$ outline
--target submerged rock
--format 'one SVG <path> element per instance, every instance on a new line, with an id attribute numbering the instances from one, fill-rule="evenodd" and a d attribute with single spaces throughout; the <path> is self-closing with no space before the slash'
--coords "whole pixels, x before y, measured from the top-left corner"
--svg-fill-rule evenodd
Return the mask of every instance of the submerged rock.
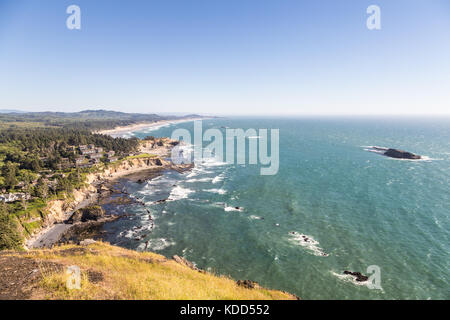
<path id="1" fill-rule="evenodd" d="M 421 159 L 421 156 L 405 151 L 391 148 L 384 152 L 384 155 L 390 157 L 400 159 L 411 159 L 416 160 Z"/>

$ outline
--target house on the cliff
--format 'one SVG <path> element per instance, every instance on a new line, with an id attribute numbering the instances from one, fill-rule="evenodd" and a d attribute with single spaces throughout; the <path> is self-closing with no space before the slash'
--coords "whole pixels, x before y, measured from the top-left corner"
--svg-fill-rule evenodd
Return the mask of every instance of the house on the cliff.
<path id="1" fill-rule="evenodd" d="M 110 163 L 113 162 L 117 161 L 119 158 L 116 156 L 111 156 L 113 157 L 108 157 L 106 161 Z"/>
<path id="2" fill-rule="evenodd" d="M 8 202 L 13 202 L 21 200 L 27 200 L 31 199 L 31 195 L 26 193 L 9 193 L 7 194 L 1 194 L 0 197 L 0 201 L 3 202 L 10 203 Z"/>

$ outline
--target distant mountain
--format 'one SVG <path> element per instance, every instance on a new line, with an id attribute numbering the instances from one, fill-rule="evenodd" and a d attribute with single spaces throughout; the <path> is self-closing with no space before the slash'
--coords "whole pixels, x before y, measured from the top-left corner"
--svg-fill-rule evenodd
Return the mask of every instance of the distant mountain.
<path id="1" fill-rule="evenodd" d="M 0 109 L 0 113 L 9 114 L 7 113 L 15 114 L 19 113 L 28 115 L 32 117 L 69 118 L 78 118 L 101 119 L 141 119 L 145 120 L 151 118 L 161 119 L 172 118 L 183 118 L 202 117 L 196 114 L 176 113 L 168 113 L 166 112 L 158 114 L 140 113 L 127 113 L 123 112 L 99 109 L 97 110 L 90 110 L 90 109 L 77 112 L 59 112 L 51 111 L 33 112 L 11 109 Z"/>
<path id="2" fill-rule="evenodd" d="M 0 113 L 25 113 L 25 111 L 10 109 L 0 109 Z"/>
<path id="3" fill-rule="evenodd" d="M 203 116 L 196 114 L 188 114 L 180 117 L 183 118 L 199 118 Z"/>
<path id="4" fill-rule="evenodd" d="M 35 117 L 64 118 L 68 119 L 72 118 L 83 119 L 117 119 L 128 120 L 133 119 L 143 121 L 151 119 L 167 118 L 154 114 L 128 113 L 100 109 L 101 110 L 85 110 L 78 112 L 54 112 L 50 111 L 38 112 L 27 112 L 25 116 L 29 115 Z"/>
<path id="5" fill-rule="evenodd" d="M 201 116 L 192 114 L 182 116 L 136 113 L 128 113 L 99 109 L 101 110 L 85 110 L 78 112 L 54 112 L 50 111 L 40 112 L 4 112 L 0 114 L 0 125 L 30 126 L 32 122 L 34 126 L 55 127 L 75 128 L 92 130 L 101 129 L 108 129 L 118 126 L 122 126 L 139 123 L 150 122 L 154 122 L 162 120 L 169 120 L 191 118 Z"/>

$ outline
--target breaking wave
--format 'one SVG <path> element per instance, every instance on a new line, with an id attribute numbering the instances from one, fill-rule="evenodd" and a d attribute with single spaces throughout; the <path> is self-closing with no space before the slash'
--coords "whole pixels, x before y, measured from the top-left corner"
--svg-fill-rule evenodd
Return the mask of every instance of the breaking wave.
<path id="1" fill-rule="evenodd" d="M 207 192 L 220 194 L 223 195 L 227 193 L 227 191 L 223 189 L 204 189 L 203 191 Z"/>
<path id="2" fill-rule="evenodd" d="M 294 231 L 289 233 L 291 237 L 290 242 L 296 245 L 299 245 L 310 251 L 313 254 L 317 256 L 324 256 L 324 257 L 328 256 L 319 245 L 319 242 L 317 241 L 311 236 L 303 234 Z"/>
<path id="3" fill-rule="evenodd" d="M 190 194 L 194 192 L 194 190 L 186 188 L 184 188 L 180 186 L 175 186 L 172 190 L 169 196 L 168 201 L 174 201 L 187 198 L 189 195 Z"/>

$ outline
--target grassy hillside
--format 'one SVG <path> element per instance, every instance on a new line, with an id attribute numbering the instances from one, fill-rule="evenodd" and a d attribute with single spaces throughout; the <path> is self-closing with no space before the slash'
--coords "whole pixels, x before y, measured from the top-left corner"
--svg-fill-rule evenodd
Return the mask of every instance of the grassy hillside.
<path id="1" fill-rule="evenodd" d="M 141 253 L 102 243 L 95 243 L 88 246 L 78 246 L 72 245 L 57 247 L 53 249 L 35 250 L 26 253 L 8 252 L 0 253 L 0 268 L 2 275 L 0 282 L 0 299 L 138 299 L 247 299 L 251 300 L 262 299 L 295 299 L 295 297 L 285 292 L 265 289 L 258 286 L 252 289 L 237 285 L 235 281 L 229 278 L 191 269 L 187 265 L 154 253 Z M 81 289 L 68 289 L 66 283 L 68 276 L 66 272 L 67 267 L 77 265 L 81 270 Z"/>

